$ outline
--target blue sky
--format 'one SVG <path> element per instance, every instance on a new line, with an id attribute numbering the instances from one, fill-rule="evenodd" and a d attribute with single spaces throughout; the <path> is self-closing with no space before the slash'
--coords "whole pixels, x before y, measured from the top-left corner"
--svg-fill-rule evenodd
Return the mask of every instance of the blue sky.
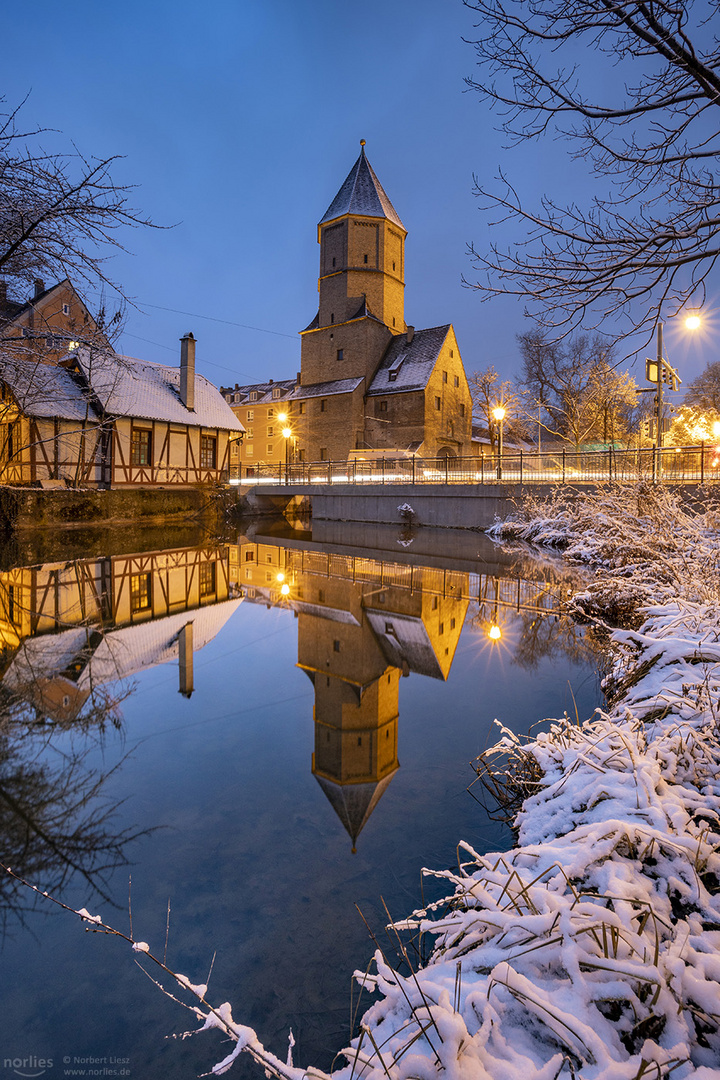
<path id="1" fill-rule="evenodd" d="M 29 94 L 24 120 L 63 132 L 43 136 L 48 149 L 66 148 L 71 139 L 87 155 L 124 154 L 114 173 L 120 181 L 137 184 L 134 204 L 157 223 L 174 228 L 131 232 L 126 238 L 130 254 L 117 255 L 110 270 L 141 309 L 130 311 L 121 345 L 124 352 L 168 363 L 180 354 L 178 339 L 190 328 L 198 339 L 198 368 L 217 384 L 290 377 L 299 369 L 299 332 L 316 313 L 318 260 L 316 226 L 356 158 L 363 137 L 368 157 L 409 232 L 406 253 L 406 320 L 420 328 L 453 321 L 468 374 L 492 363 L 506 377 L 519 370 L 515 334 L 526 328 L 521 302 L 505 297 L 485 303 L 460 280 L 473 274 L 466 247 L 510 238 L 511 232 L 489 228 L 472 193 L 474 174 L 487 183 L 502 165 L 529 198 L 546 190 L 583 199 L 588 187 L 582 164 L 569 162 L 557 143 L 506 151 L 487 106 L 462 81 L 474 71 L 474 51 L 462 38 L 475 36 L 472 13 L 458 0 L 372 0 L 350 5 L 334 0 L 210 0 L 203 3 L 125 0 L 121 6 L 74 0 L 62 7 L 41 0 L 17 6 L 5 24 L 2 91 L 11 105 Z M 687 343 L 668 326 L 665 342 L 686 383 L 717 355 L 713 339 Z"/>

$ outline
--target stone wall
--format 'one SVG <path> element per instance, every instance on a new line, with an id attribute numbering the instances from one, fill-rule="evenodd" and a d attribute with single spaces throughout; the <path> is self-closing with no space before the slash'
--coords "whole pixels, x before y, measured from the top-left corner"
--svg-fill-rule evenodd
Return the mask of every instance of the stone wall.
<path id="1" fill-rule="evenodd" d="M 205 519 L 209 522 L 220 520 L 224 512 L 224 498 L 214 498 L 208 490 L 198 489 L 173 490 L 169 489 L 95 490 L 45 490 L 25 487 L 19 488 L 0 486 L 0 525 L 5 533 L 35 529 L 49 529 L 96 525 L 152 523 L 167 520 Z"/>

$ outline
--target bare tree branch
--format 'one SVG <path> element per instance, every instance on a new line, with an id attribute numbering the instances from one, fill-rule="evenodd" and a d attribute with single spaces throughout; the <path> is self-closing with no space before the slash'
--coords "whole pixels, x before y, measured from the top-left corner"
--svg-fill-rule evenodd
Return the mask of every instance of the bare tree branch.
<path id="1" fill-rule="evenodd" d="M 488 253 L 469 248 L 481 277 L 469 283 L 488 297 L 507 293 L 525 298 L 529 311 L 545 326 L 567 334 L 589 321 L 596 327 L 604 316 L 628 316 L 627 331 L 653 328 L 665 302 L 675 311 L 686 304 L 701 305 L 707 282 L 720 254 L 720 197 L 716 168 L 720 145 L 716 108 L 720 105 L 720 50 L 717 32 L 718 0 L 463 0 L 479 16 L 482 35 L 474 43 L 482 76 L 466 81 L 500 113 L 500 128 L 514 145 L 547 137 L 564 140 L 569 156 L 586 162 L 600 189 L 588 206 L 562 205 L 546 195 L 537 209 L 527 208 L 515 188 L 500 174 L 504 190 L 491 190 L 476 180 L 476 192 L 490 209 L 501 212 L 492 222 L 509 221 L 519 227 L 516 241 L 509 247 L 492 246 Z"/>

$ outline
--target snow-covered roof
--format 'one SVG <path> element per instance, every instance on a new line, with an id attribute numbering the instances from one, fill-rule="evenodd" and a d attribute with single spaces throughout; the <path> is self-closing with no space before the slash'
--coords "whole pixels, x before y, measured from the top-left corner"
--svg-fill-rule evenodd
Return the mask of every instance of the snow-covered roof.
<path id="1" fill-rule="evenodd" d="M 451 324 L 415 331 L 411 342 L 407 342 L 407 335 L 403 334 L 397 336 L 392 340 L 368 390 L 368 396 L 384 395 L 401 391 L 424 390 L 436 363 L 441 349 L 451 328 Z"/>
<path id="2" fill-rule="evenodd" d="M 404 230 L 404 226 L 368 161 L 363 147 L 360 155 L 319 224 L 324 223 L 348 214 L 354 214 L 388 219 Z"/>
<path id="3" fill-rule="evenodd" d="M 185 425 L 240 431 L 245 429 L 218 390 L 201 375 L 195 374 L 195 409 L 189 411 L 179 398 L 180 369 L 109 352 L 92 352 L 82 348 L 71 355 L 72 367 L 4 356 L 0 357 L 0 379 L 8 385 L 21 411 L 28 416 L 99 422 L 103 411 L 110 415 L 163 420 Z M 74 369 L 75 362 L 81 371 Z"/>
<path id="4" fill-rule="evenodd" d="M 319 383 L 297 387 L 291 395 L 293 399 L 301 399 L 332 396 L 333 395 L 349 393 L 355 390 L 363 381 L 363 377 L 358 377 Z"/>
<path id="5" fill-rule="evenodd" d="M 99 418 L 85 387 L 83 379 L 65 368 L 36 360 L 22 359 L 4 355 L 0 359 L 0 378 L 9 387 L 18 406 L 25 415 L 43 418 L 55 417 L 75 421 L 81 421 L 87 416 L 92 422 Z"/>
<path id="6" fill-rule="evenodd" d="M 193 624 L 193 651 L 197 652 L 216 636 L 243 600 L 239 598 L 196 609 L 186 610 L 131 626 L 126 626 L 98 635 L 95 627 L 78 627 L 25 640 L 12 662 L 4 679 L 4 684 L 18 691 L 39 679 L 52 679 L 66 670 L 73 660 L 82 655 L 87 659 L 77 680 L 78 689 L 89 690 L 93 686 L 132 676 L 149 667 L 165 663 L 178 657 L 178 635 L 187 622 Z M 99 636 L 99 642 L 90 644 L 90 637 Z"/>
<path id="7" fill-rule="evenodd" d="M 395 667 L 402 667 L 404 661 L 413 672 L 444 681 L 446 677 L 442 670 L 434 647 L 422 618 L 367 608 L 367 617 L 388 661 Z"/>
<path id="8" fill-rule="evenodd" d="M 296 385 L 296 380 L 285 380 L 271 381 L 255 384 L 237 385 L 233 387 L 223 387 L 219 390 L 225 397 L 229 404 L 238 405 L 271 404 L 277 400 L 284 400 L 290 396 Z M 234 399 L 236 395 L 240 395 L 237 401 L 228 399 Z M 254 398 L 250 400 L 251 394 L 255 394 Z"/>
<path id="9" fill-rule="evenodd" d="M 77 354 L 78 362 L 92 386 L 93 391 L 105 412 L 115 416 L 129 416 L 167 421 L 185 425 L 240 431 L 245 429 L 216 387 L 203 376 L 195 373 L 194 410 L 187 409 L 180 399 L 180 368 L 111 353 L 93 353 L 81 348 Z"/>

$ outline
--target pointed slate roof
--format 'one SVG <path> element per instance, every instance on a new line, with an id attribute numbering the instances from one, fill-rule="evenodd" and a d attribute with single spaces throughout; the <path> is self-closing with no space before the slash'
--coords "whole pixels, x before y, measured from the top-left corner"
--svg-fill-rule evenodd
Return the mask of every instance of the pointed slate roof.
<path id="1" fill-rule="evenodd" d="M 354 214 L 389 219 L 405 231 L 404 226 L 368 161 L 366 157 L 363 143 L 360 155 L 319 224 L 323 223 L 348 214 Z"/>

